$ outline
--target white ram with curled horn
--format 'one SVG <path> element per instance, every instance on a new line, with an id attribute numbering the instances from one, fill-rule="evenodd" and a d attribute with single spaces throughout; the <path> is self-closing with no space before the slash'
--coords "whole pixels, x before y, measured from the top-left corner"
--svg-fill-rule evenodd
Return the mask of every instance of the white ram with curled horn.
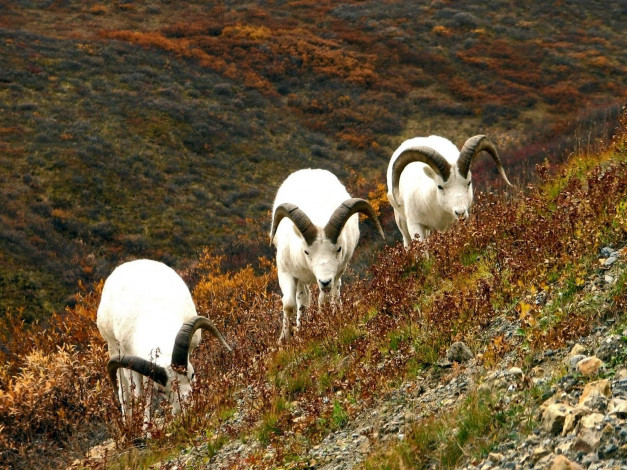
<path id="1" fill-rule="evenodd" d="M 309 283 L 317 283 L 319 289 L 318 306 L 322 306 L 329 296 L 334 305 L 339 301 L 341 278 L 353 254 L 359 239 L 359 212 L 367 215 L 374 223 L 380 235 L 384 237 L 382 229 L 373 207 L 364 199 L 352 198 L 337 177 L 328 171 L 320 169 L 303 169 L 290 174 L 279 188 L 274 202 L 270 241 L 275 245 L 279 285 L 282 291 L 283 319 L 280 341 L 288 341 L 291 336 L 291 323 L 296 315 L 296 328 L 300 327 L 301 313 L 310 303 Z"/>
<path id="2" fill-rule="evenodd" d="M 190 354 L 199 344 L 201 337 L 200 329 L 205 329 L 212 333 L 227 350 L 232 350 L 223 337 L 209 319 L 198 315 L 189 289 L 181 277 L 171 268 L 160 262 L 145 259 L 127 262 L 117 267 L 105 281 L 97 314 L 97 327 L 108 344 L 110 359 L 107 366 L 108 374 L 115 391 L 116 400 L 121 407 L 124 416 L 131 412 L 132 397 L 136 397 L 150 386 L 154 387 L 155 396 L 167 400 L 172 406 L 172 412 L 176 414 L 191 391 L 194 370 L 188 358 Z M 150 419 L 150 405 L 145 408 L 145 420 Z"/>
<path id="3" fill-rule="evenodd" d="M 468 217 L 473 200 L 472 177 L 470 167 L 474 159 L 480 152 L 485 151 L 492 157 L 501 176 L 507 185 L 511 186 L 494 143 L 486 135 L 477 135 L 468 139 L 460 150 L 449 140 L 443 137 L 433 135 L 428 137 L 418 137 L 404 141 L 392 155 L 387 172 L 388 199 L 393 208 L 397 225 L 403 237 L 404 246 L 407 247 L 417 234 L 420 241 L 425 241 L 433 231 L 444 231 L 457 221 Z"/>

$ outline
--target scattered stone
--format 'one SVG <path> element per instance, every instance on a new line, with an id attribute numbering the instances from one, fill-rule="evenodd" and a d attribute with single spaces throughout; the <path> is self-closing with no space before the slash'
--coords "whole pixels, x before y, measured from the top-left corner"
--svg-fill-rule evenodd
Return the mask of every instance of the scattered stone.
<path id="1" fill-rule="evenodd" d="M 524 380 L 524 374 L 521 368 L 517 367 L 513 367 L 508 370 L 508 375 L 513 376 L 521 381 Z"/>
<path id="2" fill-rule="evenodd" d="M 597 454 L 598 455 L 600 459 L 607 459 L 616 454 L 619 449 L 617 445 L 616 444 L 612 442 L 599 448 Z"/>
<path id="3" fill-rule="evenodd" d="M 586 353 L 586 348 L 582 345 L 578 343 L 573 346 L 573 347 L 569 353 L 566 357 L 566 359 L 568 359 L 574 356 L 581 355 L 585 355 Z"/>
<path id="4" fill-rule="evenodd" d="M 560 386 L 564 391 L 568 393 L 579 386 L 580 384 L 580 380 L 579 378 L 574 376 L 575 375 L 567 375 L 558 381 L 560 382 L 558 382 Z"/>
<path id="5" fill-rule="evenodd" d="M 553 403 L 546 408 L 542 416 L 543 429 L 550 434 L 556 435 L 561 433 L 567 416 L 572 412 L 572 407 L 563 403 Z"/>
<path id="6" fill-rule="evenodd" d="M 588 408 L 584 406 L 578 406 L 573 408 L 570 413 L 566 416 L 565 421 L 563 426 L 562 435 L 565 436 L 571 433 L 575 429 L 579 422 L 582 417 L 587 415 L 593 412 Z"/>
<path id="7" fill-rule="evenodd" d="M 624 367 L 618 370 L 617 370 L 614 376 L 614 380 L 616 381 L 620 381 L 624 379 L 627 379 L 627 368 L 624 368 Z"/>
<path id="8" fill-rule="evenodd" d="M 548 297 L 548 295 L 546 291 L 540 291 L 536 296 L 534 301 L 535 305 L 540 306 L 545 305 Z"/>
<path id="9" fill-rule="evenodd" d="M 627 470 L 627 368 L 622 356 L 626 343 L 621 338 L 627 331 L 609 335 L 625 320 L 600 317 L 591 334 L 568 347 L 533 353 L 527 374 L 545 400 L 537 413 L 540 423 L 530 435 L 524 435 L 522 430 L 503 439 L 486 458 L 477 460 L 460 468 L 464 470 L 580 470 Z M 471 361 L 473 352 L 461 343 L 448 350 L 443 367 L 451 367 L 453 362 L 467 362 L 465 366 L 454 370 L 435 368 L 376 399 L 372 406 L 365 407 L 342 428 L 328 433 L 322 441 L 316 442 L 302 458 L 300 465 L 323 470 L 346 470 L 359 467 L 371 452 L 385 442 L 395 445 L 409 433 L 413 423 L 453 410 L 467 392 L 477 390 L 476 382 L 481 382 L 480 388 L 497 394 L 499 409 L 507 410 L 511 404 L 527 406 L 529 392 L 518 385 L 527 379 L 521 368 L 511 366 L 520 362 L 520 356 L 507 352 L 495 370 L 485 371 L 482 364 Z M 207 463 L 208 450 L 201 445 L 171 464 L 170 468 L 210 468 L 219 469 L 232 468 L 253 454 L 260 460 L 267 455 L 266 466 L 276 468 L 270 448 L 263 447 L 251 437 L 237 445 L 227 444 Z M 610 288 L 603 280 L 604 274 L 618 280 L 625 265 L 622 261 L 614 262 L 586 281 L 586 287 L 600 296 Z M 491 325 L 486 334 L 487 339 L 497 334 L 513 338 L 517 328 L 516 320 L 503 317 Z M 596 378 L 604 363 L 622 366 L 609 380 Z M 307 415 L 305 403 L 293 402 L 292 419 L 296 422 Z M 467 354 L 455 357 L 452 350 L 458 347 Z M 601 255 L 606 260 L 613 256 L 614 249 Z M 196 455 L 198 460 L 187 460 L 187 455 Z M 323 397 L 323 403 L 329 404 L 329 397 Z M 564 370 L 563 363 L 568 373 L 560 378 Z M 536 299 L 543 302 L 547 299 L 542 296 Z M 627 251 L 619 259 L 627 258 Z M 589 369 L 580 369 L 585 364 Z"/>
<path id="10" fill-rule="evenodd" d="M 621 419 L 627 419 L 627 400 L 620 398 L 613 398 L 609 404 L 608 409 L 608 414 L 615 415 Z"/>
<path id="11" fill-rule="evenodd" d="M 595 429 L 600 430 L 600 426 L 604 419 L 604 415 L 599 413 L 591 413 L 581 419 L 579 428 L 580 430 Z"/>
<path id="12" fill-rule="evenodd" d="M 588 402 L 595 397 L 610 397 L 611 395 L 610 384 L 609 380 L 604 379 L 586 384 L 579 400 L 579 405 L 584 406 L 588 406 Z"/>
<path id="13" fill-rule="evenodd" d="M 582 418 L 579 423 L 579 430 L 571 449 L 577 452 L 593 452 L 597 450 L 601 443 L 602 431 L 599 429 L 604 417 L 604 415 L 597 413 L 593 413 Z"/>
<path id="14" fill-rule="evenodd" d="M 620 355 L 627 344 L 620 335 L 611 335 L 605 339 L 601 345 L 596 349 L 595 356 L 603 361 L 608 362 L 615 357 Z"/>
<path id="15" fill-rule="evenodd" d="M 608 268 L 612 266 L 618 259 L 618 257 L 613 254 L 609 257 L 605 259 L 602 259 L 602 265 L 604 268 Z"/>
<path id="16" fill-rule="evenodd" d="M 553 460 L 550 467 L 550 470 L 583 470 L 583 467 L 576 463 L 571 461 L 563 455 L 557 455 Z"/>
<path id="17" fill-rule="evenodd" d="M 604 364 L 600 359 L 594 356 L 592 356 L 581 360 L 577 364 L 576 368 L 579 373 L 584 376 L 587 377 L 598 375 L 601 369 Z"/>
<path id="18" fill-rule="evenodd" d="M 450 362 L 454 362 L 463 363 L 468 361 L 474 357 L 473 353 L 470 349 L 465 343 L 461 342 L 456 342 L 452 344 L 447 352 L 447 358 Z"/>
<path id="19" fill-rule="evenodd" d="M 616 395 L 616 393 L 620 394 L 627 395 L 627 378 L 623 378 L 615 381 L 613 387 L 614 392 Z"/>
<path id="20" fill-rule="evenodd" d="M 584 359 L 588 357 L 587 356 L 583 354 L 577 354 L 572 356 L 568 357 L 564 360 L 564 363 L 567 367 L 570 372 L 574 372 L 577 368 L 577 364 Z"/>

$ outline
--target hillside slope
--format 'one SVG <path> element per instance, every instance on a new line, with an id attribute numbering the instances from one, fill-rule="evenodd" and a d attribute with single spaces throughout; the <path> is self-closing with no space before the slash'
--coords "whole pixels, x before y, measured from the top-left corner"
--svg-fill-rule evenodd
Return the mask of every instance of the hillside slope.
<path id="1" fill-rule="evenodd" d="M 489 133 L 497 142 L 513 180 L 525 181 L 538 160 L 560 160 L 571 148 L 596 142 L 596 128 L 607 131 L 626 97 L 625 10 L 621 2 L 559 2 L 554 5 L 513 5 L 509 2 L 465 2 L 462 7 L 449 2 L 365 1 L 344 2 L 316 1 L 249 3 L 238 2 L 100 1 L 0 1 L 0 303 L 0 316 L 10 309 L 29 319 L 47 316 L 73 302 L 78 281 L 89 284 L 105 277 L 118 262 L 133 257 L 152 257 L 183 269 L 207 246 L 226 255 L 225 266 L 237 269 L 269 253 L 266 238 L 268 213 L 275 188 L 290 170 L 314 165 L 335 171 L 357 196 L 366 196 L 382 183 L 387 160 L 402 139 L 428 133 L 444 134 L 460 145 L 470 134 Z M 474 171 L 479 184 L 490 182 L 493 173 L 483 160 Z M 396 233 L 386 205 L 383 216 L 391 233 Z"/>
<path id="2" fill-rule="evenodd" d="M 251 267 L 224 272 L 220 255 L 205 251 L 188 275 L 198 280 L 192 294 L 200 312 L 213 319 L 235 350 L 229 354 L 206 337 L 192 358 L 197 376 L 192 400 L 180 417 L 165 416 L 151 421 L 148 440 L 141 419 L 122 422 L 105 373 L 107 352 L 94 322 L 101 286 L 80 293 L 76 307 L 27 329 L 16 315 L 3 318 L 0 327 L 0 463 L 16 468 L 57 467 L 84 455 L 94 443 L 109 442 L 76 466 L 118 468 L 202 466 L 212 462 L 231 468 L 306 468 L 336 458 L 335 448 L 356 440 L 367 446 L 358 450 L 367 467 L 384 468 L 430 465 L 452 468 L 480 461 L 488 452 L 509 453 L 510 447 L 498 448 L 500 442 L 515 447 L 540 427 L 532 412 L 564 383 L 576 394 L 589 379 L 568 375 L 562 366 L 548 368 L 551 356 L 561 358 L 574 342 L 593 333 L 621 334 L 626 327 L 627 290 L 623 248 L 627 243 L 627 117 L 625 113 L 613 140 L 601 151 L 576 155 L 561 167 L 538 166 L 538 183 L 522 188 L 508 201 L 499 192 L 479 194 L 472 219 L 407 250 L 395 242 L 373 253 L 368 271 L 344 284 L 342 308 L 307 311 L 299 333 L 289 345 L 278 348 L 281 304 L 272 263 L 263 259 L 258 274 Z M 514 384 L 515 394 L 473 392 L 475 384 L 504 367 L 517 366 L 521 372 L 511 372 L 505 385 Z M 394 406 L 381 428 L 390 432 L 369 432 L 361 426 L 369 413 L 391 399 Z M 444 360 L 453 342 L 465 342 L 475 357 L 470 365 L 456 365 Z M 611 352 L 601 378 L 617 380 L 615 373 L 627 359 L 619 337 L 618 352 Z M 543 372 L 532 369 L 540 362 L 547 365 L 545 382 L 517 381 L 522 376 L 544 378 Z M 398 448 L 384 436 L 404 437 Z M 392 401 L 404 396 L 413 409 Z"/>

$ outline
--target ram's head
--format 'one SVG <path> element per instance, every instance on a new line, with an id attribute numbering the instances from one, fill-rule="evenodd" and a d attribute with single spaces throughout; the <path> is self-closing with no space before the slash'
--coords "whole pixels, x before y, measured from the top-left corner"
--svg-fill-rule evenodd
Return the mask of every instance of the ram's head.
<path id="1" fill-rule="evenodd" d="M 204 329 L 210 331 L 229 352 L 231 348 L 217 329 L 209 319 L 201 316 L 197 316 L 183 323 L 176 337 L 171 358 L 171 363 L 165 367 L 141 357 L 126 355 L 112 357 L 109 361 L 107 367 L 109 377 L 115 391 L 115 395 L 119 404 L 117 376 L 118 369 L 123 368 L 136 372 L 152 380 L 159 396 L 171 404 L 173 413 L 178 413 L 182 402 L 186 400 L 191 392 L 194 375 L 194 370 L 188 358 L 193 336 L 198 329 Z"/>
<path id="2" fill-rule="evenodd" d="M 463 146 L 456 163 L 451 164 L 436 150 L 427 146 L 420 146 L 407 149 L 399 155 L 393 164 L 392 171 L 392 194 L 396 202 L 398 202 L 399 182 L 401 174 L 406 166 L 414 162 L 420 162 L 429 166 L 425 168 L 426 175 L 433 179 L 437 189 L 437 200 L 441 208 L 457 219 L 463 219 L 468 217 L 473 198 L 472 180 L 470 167 L 475 157 L 482 151 L 488 152 L 492 157 L 500 174 L 506 183 L 511 186 L 506 175 L 495 145 L 486 135 L 478 135 L 468 139 Z"/>
<path id="3" fill-rule="evenodd" d="M 353 246 L 347 248 L 352 252 L 346 254 L 347 249 L 341 236 L 343 228 L 350 217 L 357 213 L 363 213 L 372 219 L 383 238 L 383 231 L 375 212 L 371 205 L 363 199 L 353 198 L 343 202 L 335 210 L 324 227 L 319 227 L 312 223 L 307 214 L 294 204 L 284 203 L 278 206 L 274 213 L 270 239 L 273 239 L 279 224 L 283 218 L 289 218 L 294 224 L 294 231 L 301 240 L 302 244 L 301 249 L 309 268 L 314 275 L 321 291 L 328 292 L 333 288 L 339 269 L 340 263 L 352 254 Z"/>

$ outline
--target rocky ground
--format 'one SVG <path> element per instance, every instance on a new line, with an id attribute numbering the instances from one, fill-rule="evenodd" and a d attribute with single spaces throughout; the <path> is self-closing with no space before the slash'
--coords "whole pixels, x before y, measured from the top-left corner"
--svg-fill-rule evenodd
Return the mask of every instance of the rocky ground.
<path id="1" fill-rule="evenodd" d="M 328 470 L 342 470 L 356 467 L 374 451 L 391 442 L 403 440 L 409 426 L 425 417 L 444 412 L 474 390 L 496 391 L 504 407 L 526 404 L 530 387 L 545 391 L 542 405 L 527 412 L 538 424 L 530 435 L 518 434 L 502 442 L 483 461 L 476 461 L 462 468 L 469 470 L 532 469 L 614 469 L 627 470 L 627 331 L 617 327 L 617 318 L 605 318 L 591 334 L 559 350 L 548 350 L 534 357 L 528 371 L 519 368 L 520 356 L 515 350 L 508 354 L 496 369 L 486 370 L 463 343 L 454 344 L 438 367 L 433 367 L 425 376 L 406 382 L 352 419 L 342 428 L 331 433 L 288 468 L 318 468 Z M 157 466 L 163 468 L 201 468 L 224 469 L 242 464 L 249 455 L 261 452 L 270 467 L 276 451 L 270 446 L 263 448 L 257 440 L 249 437 L 245 440 L 234 440 L 221 447 L 215 456 L 209 458 L 211 443 L 205 443 L 184 451 L 178 456 Z M 602 308 L 603 301 L 625 267 L 626 250 L 616 251 L 608 247 L 599 254 L 599 271 L 587 281 L 584 289 L 597 294 Z M 485 332 L 486 337 L 502 335 L 514 342 L 519 325 L 504 317 L 496 320 Z M 540 292 L 533 301 L 537 304 L 551 303 L 551 295 Z M 226 425 L 237 428 L 245 409 L 241 409 Z M 243 397 L 252 391 L 242 391 L 241 406 L 251 402 Z"/>

